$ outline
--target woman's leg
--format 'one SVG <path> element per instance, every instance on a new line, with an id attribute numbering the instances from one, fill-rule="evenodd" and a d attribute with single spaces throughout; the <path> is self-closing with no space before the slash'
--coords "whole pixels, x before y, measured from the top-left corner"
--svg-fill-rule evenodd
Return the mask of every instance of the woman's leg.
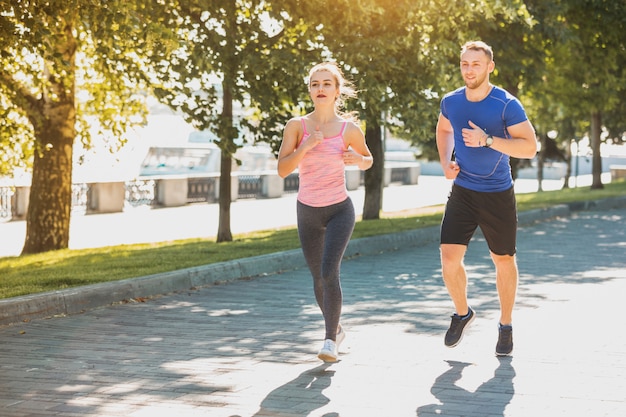
<path id="1" fill-rule="evenodd" d="M 341 261 L 353 231 L 355 220 L 354 208 L 350 199 L 341 203 L 321 208 L 311 207 L 298 203 L 298 229 L 303 252 L 313 278 L 314 291 L 317 302 L 325 319 L 326 335 L 325 339 L 335 340 L 342 307 L 342 292 L 340 282 L 340 271 Z"/>
<path id="2" fill-rule="evenodd" d="M 329 220 L 326 229 L 323 258 L 322 263 L 322 276 L 324 292 L 324 313 L 326 328 L 326 339 L 336 340 L 336 336 L 339 324 L 342 309 L 343 299 L 342 290 L 340 280 L 340 271 L 342 259 L 353 232 L 355 221 L 355 216 L 353 204 L 349 199 L 340 204 L 340 205 Z"/>
<path id="3" fill-rule="evenodd" d="M 302 250 L 313 279 L 314 294 L 318 305 L 324 315 L 323 297 L 322 262 L 324 246 L 325 224 L 321 214 L 323 209 L 307 206 L 299 202 L 297 204 L 297 214 L 298 232 Z"/>

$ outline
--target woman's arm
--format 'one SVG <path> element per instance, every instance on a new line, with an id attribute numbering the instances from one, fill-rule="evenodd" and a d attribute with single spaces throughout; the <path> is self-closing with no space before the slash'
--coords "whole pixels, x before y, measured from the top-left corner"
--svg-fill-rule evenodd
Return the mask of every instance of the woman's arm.
<path id="1" fill-rule="evenodd" d="M 300 119 L 294 118 L 287 123 L 284 130 L 282 142 L 278 157 L 278 173 L 283 179 L 295 170 L 306 153 L 311 149 L 316 146 L 324 140 L 322 132 L 316 127 L 315 131 L 304 141 L 298 147 L 298 143 L 303 134 L 302 124 Z"/>
<path id="2" fill-rule="evenodd" d="M 367 170 L 373 165 L 373 157 L 366 143 L 364 135 L 361 129 L 355 123 L 349 123 L 344 134 L 347 146 L 347 148 L 343 157 L 345 165 L 357 165 L 360 170 Z"/>

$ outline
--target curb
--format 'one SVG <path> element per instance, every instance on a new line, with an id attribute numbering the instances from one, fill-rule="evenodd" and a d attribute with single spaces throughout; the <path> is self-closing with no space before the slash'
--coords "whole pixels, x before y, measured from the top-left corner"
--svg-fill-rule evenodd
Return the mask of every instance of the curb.
<path id="1" fill-rule="evenodd" d="M 287 251 L 207 265 L 163 273 L 111 282 L 0 300 L 0 326 L 9 325 L 34 319 L 82 313 L 88 310 L 138 298 L 145 298 L 226 283 L 231 281 L 275 274 L 306 267 L 306 263 L 300 249 Z M 396 250 L 402 247 L 418 247 L 437 241 L 439 237 L 439 226 L 433 226 L 428 228 L 351 240 L 343 258 L 377 254 Z M 518 225 L 522 226 L 559 217 L 569 216 L 572 211 L 587 210 L 603 210 L 626 207 L 626 196 L 617 198 L 565 205 L 559 205 L 549 208 L 526 211 L 518 214 Z"/>

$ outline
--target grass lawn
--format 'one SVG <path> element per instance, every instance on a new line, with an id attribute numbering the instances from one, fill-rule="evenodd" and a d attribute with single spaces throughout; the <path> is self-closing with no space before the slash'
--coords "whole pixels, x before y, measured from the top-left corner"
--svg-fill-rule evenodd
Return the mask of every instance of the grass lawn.
<path id="1" fill-rule="evenodd" d="M 91 284 L 137 277 L 163 272 L 299 248 L 297 232 L 295 227 L 281 230 L 262 231 L 234 236 L 234 242 L 217 243 L 212 239 L 191 239 L 158 243 L 125 245 L 79 250 L 63 250 L 33 255 L 0 258 L 0 299 Z M 389 214 L 380 219 L 357 222 L 353 235 L 353 239 L 403 231 L 436 225 L 440 223 L 443 205 Z M 548 207 L 557 204 L 600 199 L 626 195 L 626 181 L 622 180 L 608 184 L 602 190 L 590 190 L 588 187 L 517 195 L 519 211 Z"/>

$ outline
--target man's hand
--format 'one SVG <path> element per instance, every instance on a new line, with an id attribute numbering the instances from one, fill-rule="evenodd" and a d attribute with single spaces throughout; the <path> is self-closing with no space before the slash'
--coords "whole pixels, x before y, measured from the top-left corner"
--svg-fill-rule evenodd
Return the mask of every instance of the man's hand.
<path id="1" fill-rule="evenodd" d="M 450 161 L 448 164 L 443 166 L 444 174 L 445 178 L 448 179 L 455 179 L 458 175 L 460 171 L 460 168 L 456 162 L 457 161 Z"/>
<path id="2" fill-rule="evenodd" d="M 463 140 L 466 146 L 471 147 L 480 147 L 484 146 L 487 135 L 480 127 L 475 124 L 470 120 L 469 124 L 471 128 L 466 128 L 462 129 L 462 134 Z"/>

